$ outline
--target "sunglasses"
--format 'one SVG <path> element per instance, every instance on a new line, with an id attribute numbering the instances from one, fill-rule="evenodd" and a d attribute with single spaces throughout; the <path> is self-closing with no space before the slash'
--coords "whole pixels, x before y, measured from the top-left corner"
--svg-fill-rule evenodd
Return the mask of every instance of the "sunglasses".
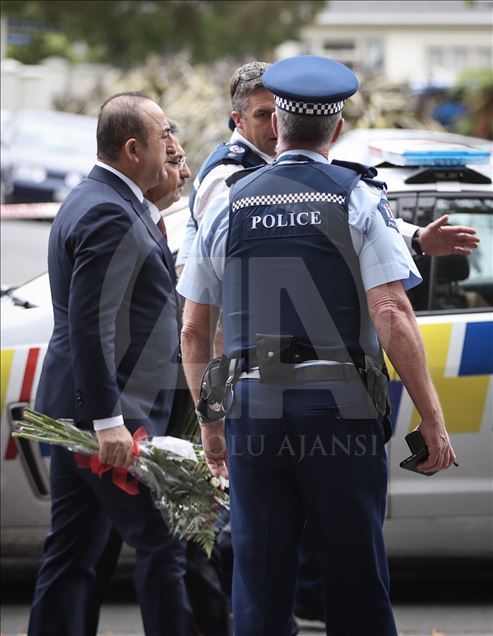
<path id="1" fill-rule="evenodd" d="M 246 71 L 239 74 L 235 82 L 232 92 L 232 96 L 233 98 L 241 81 L 250 81 L 256 79 L 258 79 L 262 77 L 266 69 L 260 69 L 256 68 L 252 69 Z"/>

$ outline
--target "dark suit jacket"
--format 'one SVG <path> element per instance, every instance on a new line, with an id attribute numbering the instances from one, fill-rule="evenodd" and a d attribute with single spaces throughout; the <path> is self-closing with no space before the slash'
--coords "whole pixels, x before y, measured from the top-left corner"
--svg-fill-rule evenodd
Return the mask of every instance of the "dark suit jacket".
<path id="1" fill-rule="evenodd" d="M 54 316 L 54 330 L 43 365 L 35 408 L 54 417 L 72 418 L 82 423 L 122 413 L 130 430 L 143 424 L 149 434 L 164 434 L 168 421 L 177 374 L 178 333 L 174 270 L 170 252 L 153 220 L 129 188 L 118 176 L 96 165 L 87 178 L 69 194 L 54 220 L 49 241 L 48 261 Z"/>

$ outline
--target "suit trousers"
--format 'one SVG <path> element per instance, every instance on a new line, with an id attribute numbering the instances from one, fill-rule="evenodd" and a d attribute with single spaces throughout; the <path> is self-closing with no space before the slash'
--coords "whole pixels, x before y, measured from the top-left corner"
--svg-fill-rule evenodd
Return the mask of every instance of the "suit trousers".
<path id="1" fill-rule="evenodd" d="M 189 633 L 192 618 L 185 587 L 185 545 L 169 533 L 160 513 L 155 509 L 148 489 L 140 484 L 140 494 L 132 496 L 112 484 L 111 471 L 100 477 L 77 467 L 73 453 L 59 447 L 53 447 L 51 461 L 52 528 L 46 540 L 43 558 L 36 585 L 28 632 L 29 636 L 86 636 L 94 631 L 94 603 L 101 602 L 97 590 L 95 566 L 105 547 L 113 524 L 125 542 L 136 549 L 135 584 L 146 636 L 181 636 Z"/>
<path id="2" fill-rule="evenodd" d="M 305 523 L 309 522 L 323 573 L 327 636 L 397 636 L 389 595 L 388 571 L 382 531 L 386 502 L 387 464 L 382 423 L 365 407 L 368 403 L 365 389 L 359 381 L 312 382 L 287 386 L 268 384 L 244 378 L 237 383 L 235 404 L 226 423 L 226 429 L 231 501 L 231 521 L 234 557 L 232 604 L 235 636 L 289 636 L 296 588 L 300 544 Z"/>

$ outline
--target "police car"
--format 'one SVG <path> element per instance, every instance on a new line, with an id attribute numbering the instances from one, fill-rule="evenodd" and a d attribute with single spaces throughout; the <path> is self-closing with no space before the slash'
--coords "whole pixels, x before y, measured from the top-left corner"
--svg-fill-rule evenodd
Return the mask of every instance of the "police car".
<path id="1" fill-rule="evenodd" d="M 392 381 L 390 385 L 395 433 L 388 447 L 390 472 L 387 518 L 385 530 L 389 555 L 422 555 L 491 556 L 493 544 L 491 487 L 492 483 L 493 359 L 493 201 L 491 143 L 462 136 L 427 131 L 387 130 L 351 130 L 333 148 L 332 157 L 376 165 L 379 179 L 387 183 L 389 200 L 395 215 L 415 225 L 424 226 L 444 214 L 448 214 L 450 224 L 476 227 L 481 243 L 471 256 L 416 257 L 424 282 L 409 293 L 427 349 L 429 367 L 443 407 L 446 422 L 460 466 L 428 477 L 400 469 L 399 462 L 410 454 L 403 437 L 419 423 L 419 417 L 395 372 L 391 368 Z"/>
<path id="2" fill-rule="evenodd" d="M 480 247 L 469 257 L 417 257 L 424 281 L 411 295 L 427 349 L 429 365 L 443 405 L 446 420 L 460 466 L 430 477 L 402 470 L 398 463 L 410 454 L 403 437 L 420 422 L 408 395 L 392 368 L 391 392 L 395 433 L 389 444 L 390 480 L 385 533 L 389 556 L 490 556 L 492 547 L 491 452 L 493 411 L 493 200 L 491 146 L 482 140 L 426 131 L 356 130 L 346 134 L 333 150 L 331 157 L 377 165 L 380 179 L 387 183 L 389 199 L 395 214 L 422 227 L 447 212 L 451 223 L 476 227 L 481 240 Z M 12 425 L 23 405 L 33 402 L 41 364 L 52 327 L 51 306 L 47 276 L 43 276 L 12 291 L 2 299 L 2 426 L 1 430 L 2 548 L 4 555 L 20 557 L 39 555 L 50 519 L 47 450 L 27 441 L 9 438 Z M 187 208 L 183 207 L 167 216 L 167 226 L 173 251 L 180 243 L 188 216 Z"/>

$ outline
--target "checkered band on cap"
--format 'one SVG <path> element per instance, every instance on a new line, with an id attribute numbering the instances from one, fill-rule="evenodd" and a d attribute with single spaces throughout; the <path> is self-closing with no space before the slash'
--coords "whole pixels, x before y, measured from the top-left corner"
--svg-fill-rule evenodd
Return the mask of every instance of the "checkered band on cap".
<path id="1" fill-rule="evenodd" d="M 310 202 L 326 202 L 344 205 L 346 197 L 342 195 L 314 192 L 303 192 L 299 193 L 263 195 L 242 198 L 233 202 L 232 207 L 233 213 L 239 209 L 254 206 L 266 206 L 284 204 Z"/>
<path id="2" fill-rule="evenodd" d="M 339 113 L 344 108 L 345 100 L 332 103 L 307 103 L 299 101 L 288 100 L 284 98 L 276 96 L 275 99 L 276 105 L 281 109 L 290 113 L 308 115 L 323 116 L 327 116 Z"/>

